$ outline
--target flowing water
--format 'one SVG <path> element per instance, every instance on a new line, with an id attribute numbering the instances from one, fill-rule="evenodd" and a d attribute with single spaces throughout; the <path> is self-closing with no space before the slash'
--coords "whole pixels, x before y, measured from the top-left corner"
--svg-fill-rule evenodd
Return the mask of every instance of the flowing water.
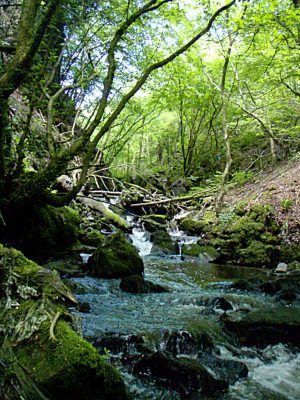
<path id="1" fill-rule="evenodd" d="M 258 277 L 262 278 L 267 275 L 264 271 L 255 269 L 208 264 L 202 265 L 195 258 L 182 262 L 178 256 L 162 258 L 144 257 L 145 267 L 145 279 L 169 288 L 168 293 L 132 294 L 119 290 L 119 280 L 96 279 L 89 277 L 72 279 L 79 289 L 78 299 L 83 302 L 88 302 L 92 310 L 88 313 L 75 312 L 81 321 L 83 334 L 89 338 L 102 337 L 105 333 L 136 334 L 144 336 L 146 345 L 154 350 L 164 350 L 166 333 L 174 331 L 183 331 L 194 332 L 198 330 L 207 332 L 221 351 L 221 357 L 243 361 L 249 368 L 249 376 L 235 383 L 221 398 L 228 400 L 300 400 L 300 354 L 285 345 L 280 344 L 258 350 L 234 347 L 229 338 L 225 337 L 218 321 L 222 310 L 217 309 L 215 315 L 201 315 L 202 306 L 198 300 L 204 296 L 210 298 L 223 296 L 230 301 L 234 309 L 243 308 L 259 308 L 274 307 L 276 303 L 274 299 L 266 295 L 228 290 L 228 284 L 236 279 Z M 121 365 L 116 356 L 111 356 L 120 369 L 134 399 L 144 400 L 151 399 L 180 399 L 179 394 L 175 391 L 143 382 L 131 374 L 129 369 Z M 145 254 L 149 249 L 149 245 L 140 231 L 135 243 L 139 241 L 143 243 L 141 253 Z"/>

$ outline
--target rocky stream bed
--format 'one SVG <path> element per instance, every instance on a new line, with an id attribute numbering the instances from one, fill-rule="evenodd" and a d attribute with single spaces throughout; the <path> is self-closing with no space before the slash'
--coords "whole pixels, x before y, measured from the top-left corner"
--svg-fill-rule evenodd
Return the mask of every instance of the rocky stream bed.
<path id="1" fill-rule="evenodd" d="M 298 299 L 291 302 L 255 289 L 260 285 L 264 285 L 270 278 L 267 271 L 262 269 L 204 263 L 198 258 L 188 257 L 184 260 L 178 255 L 170 255 L 162 257 L 145 255 L 151 247 L 141 232 L 136 232 L 133 241 L 144 257 L 145 279 L 168 290 L 161 293 L 133 294 L 120 290 L 120 279 L 100 279 L 91 277 L 71 278 L 70 283 L 79 300 L 88 307 L 88 312 L 73 311 L 85 337 L 120 370 L 132 398 L 137 400 L 172 399 L 275 400 L 295 400 L 300 398 L 300 355 L 299 351 L 300 337 L 300 305 Z"/>

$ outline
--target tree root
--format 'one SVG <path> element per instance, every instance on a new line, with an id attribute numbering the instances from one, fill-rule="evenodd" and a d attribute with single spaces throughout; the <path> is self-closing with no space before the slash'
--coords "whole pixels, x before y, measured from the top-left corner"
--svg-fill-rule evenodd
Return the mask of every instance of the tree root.
<path id="1" fill-rule="evenodd" d="M 55 326 L 58 320 L 61 315 L 61 312 L 59 311 L 57 311 L 52 321 L 49 329 L 49 333 L 50 337 L 53 341 L 57 341 L 57 337 L 56 339 L 54 332 Z"/>

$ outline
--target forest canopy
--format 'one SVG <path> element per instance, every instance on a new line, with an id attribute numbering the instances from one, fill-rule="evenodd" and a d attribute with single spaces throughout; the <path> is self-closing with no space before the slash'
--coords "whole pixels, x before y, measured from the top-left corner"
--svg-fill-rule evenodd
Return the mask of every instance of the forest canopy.
<path id="1" fill-rule="evenodd" d="M 187 177 L 197 184 L 209 179 L 218 182 L 222 188 L 228 179 L 242 181 L 269 163 L 287 157 L 299 149 L 299 53 L 300 39 L 299 0 L 249 1 L 120 1 L 26 0 L 19 2 L 1 0 L 0 5 L 0 107 L 0 208 L 4 214 L 14 207 L 34 202 L 59 205 L 68 203 L 97 169 L 110 167 L 117 176 L 130 179 L 139 173 L 150 176 L 163 173 L 171 180 Z M 60 174 L 72 174 L 76 183 L 71 192 L 59 197 L 50 190 Z"/>

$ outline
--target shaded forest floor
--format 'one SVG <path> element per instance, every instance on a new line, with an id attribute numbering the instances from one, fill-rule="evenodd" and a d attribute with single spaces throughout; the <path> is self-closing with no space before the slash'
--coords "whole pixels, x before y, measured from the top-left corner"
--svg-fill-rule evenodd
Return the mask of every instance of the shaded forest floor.
<path id="1" fill-rule="evenodd" d="M 278 221 L 281 225 L 286 227 L 286 241 L 297 243 L 300 241 L 299 235 L 300 225 L 300 159 L 285 163 L 272 169 L 263 171 L 252 180 L 243 186 L 232 190 L 226 195 L 225 202 L 232 205 L 239 201 L 246 201 L 249 207 L 255 204 L 269 204 L 273 206 L 275 215 Z"/>

